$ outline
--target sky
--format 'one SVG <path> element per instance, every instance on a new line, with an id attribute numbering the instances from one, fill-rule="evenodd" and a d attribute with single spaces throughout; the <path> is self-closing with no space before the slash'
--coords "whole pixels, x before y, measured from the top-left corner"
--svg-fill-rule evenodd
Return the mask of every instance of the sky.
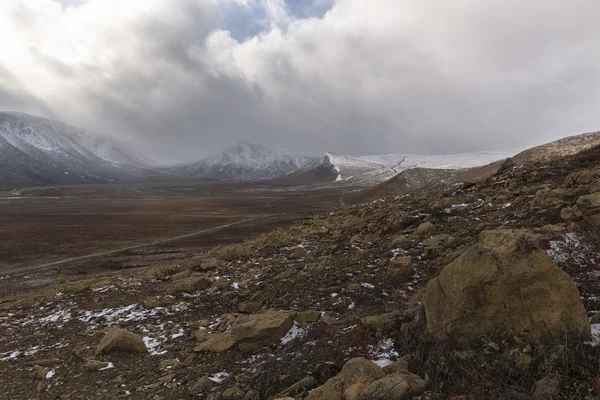
<path id="1" fill-rule="evenodd" d="M 18 111 L 48 117 L 122 139 L 161 162 L 193 161 L 241 140 L 312 156 L 327 151 L 361 154 L 408 153 L 419 154 L 443 154 L 523 148 L 579 133 L 600 130 L 600 1 L 591 0 L 126 0 L 1 0 L 0 5 L 0 110 Z"/>

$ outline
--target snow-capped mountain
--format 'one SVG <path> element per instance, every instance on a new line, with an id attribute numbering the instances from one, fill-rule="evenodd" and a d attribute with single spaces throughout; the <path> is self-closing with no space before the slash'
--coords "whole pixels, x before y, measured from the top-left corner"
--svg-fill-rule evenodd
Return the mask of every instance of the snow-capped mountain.
<path id="1" fill-rule="evenodd" d="M 83 183 L 143 180 L 149 175 L 157 175 L 146 168 L 143 159 L 120 143 L 97 136 L 90 132 L 48 119 L 18 113 L 0 112 L 0 185 L 21 184 Z"/>
<path id="2" fill-rule="evenodd" d="M 274 178 L 296 170 L 309 163 L 312 159 L 307 157 L 288 154 L 244 141 L 240 141 L 234 146 L 227 148 L 223 152 L 203 159 L 192 164 L 182 165 L 167 168 L 170 172 L 189 177 L 207 179 L 258 180 Z"/>
<path id="3" fill-rule="evenodd" d="M 457 169 L 474 167 L 484 165 L 511 156 L 512 154 L 496 152 L 477 152 L 471 153 L 448 155 L 419 155 L 395 154 L 364 156 L 354 156 L 346 154 L 326 153 L 300 169 L 281 178 L 280 182 L 291 184 L 308 184 L 334 182 L 338 184 L 362 185 L 372 185 L 390 179 L 399 173 L 406 170 L 416 168 L 443 169 Z"/>

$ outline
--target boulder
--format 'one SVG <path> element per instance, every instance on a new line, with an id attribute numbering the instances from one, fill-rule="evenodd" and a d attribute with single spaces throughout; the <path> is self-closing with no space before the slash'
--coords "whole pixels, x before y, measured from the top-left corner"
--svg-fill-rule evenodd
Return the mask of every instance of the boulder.
<path id="1" fill-rule="evenodd" d="M 480 234 L 479 243 L 470 247 L 458 258 L 444 268 L 439 276 L 428 283 L 424 300 L 427 328 L 430 333 L 437 337 L 452 335 L 478 336 L 502 332 L 532 336 L 544 335 L 559 336 L 570 331 L 589 336 L 590 329 L 585 310 L 576 287 L 569 275 L 560 269 L 548 255 L 538 247 L 537 237 L 524 230 L 499 229 L 491 231 L 485 231 Z"/>
<path id="2" fill-rule="evenodd" d="M 294 318 L 297 312 L 289 311 L 278 311 L 270 310 L 265 312 L 245 317 L 241 317 L 236 320 L 232 327 L 232 334 L 241 352 L 252 352 L 266 345 L 276 342 L 288 332 L 294 324 Z"/>
<path id="3" fill-rule="evenodd" d="M 228 333 L 222 333 L 220 334 L 215 334 L 211 335 L 205 340 L 198 344 L 194 349 L 195 352 L 206 352 L 221 353 L 226 351 L 230 349 L 236 345 L 236 341 L 232 335 Z"/>
<path id="4" fill-rule="evenodd" d="M 194 395 L 207 393 L 214 385 L 214 383 L 211 379 L 206 376 L 202 377 L 196 381 L 190 390 L 190 394 Z"/>
<path id="5" fill-rule="evenodd" d="M 251 302 L 243 302 L 238 304 L 238 308 L 239 312 L 244 313 L 250 314 L 258 312 L 262 308 L 262 304 L 261 303 Z"/>
<path id="6" fill-rule="evenodd" d="M 381 379 L 375 381 L 364 388 L 357 398 L 357 400 L 399 400 L 408 399 L 423 392 L 426 387 L 426 382 L 418 376 L 405 370 L 403 370 L 388 375 Z"/>
<path id="7" fill-rule="evenodd" d="M 596 226 L 600 226 L 600 191 L 592 194 L 579 197 L 576 202 L 576 206 L 578 210 L 582 213 L 584 219 L 591 224 Z"/>
<path id="8" fill-rule="evenodd" d="M 568 175 L 565 179 L 564 183 L 568 186 L 572 186 L 590 184 L 594 179 L 594 171 L 590 170 L 584 170 L 580 171 L 574 172 Z"/>
<path id="9" fill-rule="evenodd" d="M 413 275 L 414 271 L 412 261 L 410 256 L 397 256 L 390 260 L 387 273 L 392 278 L 405 281 L 409 279 Z"/>
<path id="10" fill-rule="evenodd" d="M 186 278 L 178 280 L 173 282 L 167 286 L 167 291 L 170 295 L 174 295 L 182 293 L 193 293 L 197 291 L 205 289 L 211 286 L 212 283 L 211 280 L 204 276 L 191 276 Z"/>
<path id="11" fill-rule="evenodd" d="M 583 215 L 581 211 L 576 207 L 566 207 L 562 209 L 561 210 L 560 215 L 563 220 L 567 222 L 571 222 L 579 220 Z"/>
<path id="12" fill-rule="evenodd" d="M 570 202 L 578 196 L 582 194 L 584 188 L 569 188 L 555 189 L 545 188 L 536 191 L 532 204 L 533 209 L 547 209 L 556 207 Z"/>
<path id="13" fill-rule="evenodd" d="M 368 316 L 361 319 L 362 324 L 370 329 L 374 331 L 388 332 L 391 331 L 394 326 L 396 326 L 402 313 L 396 312 L 392 312 L 388 313 L 377 315 Z"/>
<path id="14" fill-rule="evenodd" d="M 348 361 L 338 375 L 330 379 L 322 386 L 311 391 L 306 400 L 404 400 L 420 393 L 425 389 L 426 383 L 419 377 L 405 370 L 399 371 L 386 375 L 381 368 L 370 361 L 363 358 L 355 358 Z"/>
<path id="15" fill-rule="evenodd" d="M 454 236 L 446 234 L 439 234 L 427 239 L 422 242 L 424 248 L 429 250 L 436 249 L 440 247 L 445 245 L 450 244 L 455 240 Z"/>
<path id="16" fill-rule="evenodd" d="M 97 347 L 95 353 L 96 355 L 118 351 L 121 352 L 134 352 L 143 353 L 147 352 L 146 345 L 140 336 L 123 329 L 115 327 L 109 329 Z"/>

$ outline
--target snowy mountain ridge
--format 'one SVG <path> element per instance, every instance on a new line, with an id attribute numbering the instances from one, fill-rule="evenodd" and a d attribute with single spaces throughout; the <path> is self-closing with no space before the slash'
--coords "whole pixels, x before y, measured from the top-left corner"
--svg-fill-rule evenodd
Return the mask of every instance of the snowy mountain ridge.
<path id="1" fill-rule="evenodd" d="M 313 159 L 298 155 L 289 155 L 281 151 L 269 149 L 263 146 L 242 141 L 235 145 L 227 148 L 221 153 L 202 159 L 195 163 L 177 166 L 168 168 L 170 172 L 177 173 L 189 177 L 209 179 L 255 180 L 270 179 L 283 175 L 302 167 Z"/>

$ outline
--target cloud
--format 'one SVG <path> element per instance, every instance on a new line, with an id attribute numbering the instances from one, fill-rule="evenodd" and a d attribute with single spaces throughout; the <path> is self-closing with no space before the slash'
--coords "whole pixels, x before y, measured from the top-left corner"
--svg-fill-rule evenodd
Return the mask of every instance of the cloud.
<path id="1" fill-rule="evenodd" d="M 337 0 L 217 0 L 89 0 L 85 1 L 20 0 L 0 3 L 0 36 L 7 39 L 0 55 L 0 107 L 30 110 L 131 140 L 159 159 L 192 160 L 240 139 L 309 154 L 330 150 L 357 153 L 382 153 L 387 152 L 438 153 L 516 148 L 598 128 L 597 106 L 600 102 L 600 27 L 594 19 L 600 12 L 600 4 L 591 0 L 532 0 L 525 3 L 514 0 L 460 0 L 450 3 L 440 0 Z"/>

